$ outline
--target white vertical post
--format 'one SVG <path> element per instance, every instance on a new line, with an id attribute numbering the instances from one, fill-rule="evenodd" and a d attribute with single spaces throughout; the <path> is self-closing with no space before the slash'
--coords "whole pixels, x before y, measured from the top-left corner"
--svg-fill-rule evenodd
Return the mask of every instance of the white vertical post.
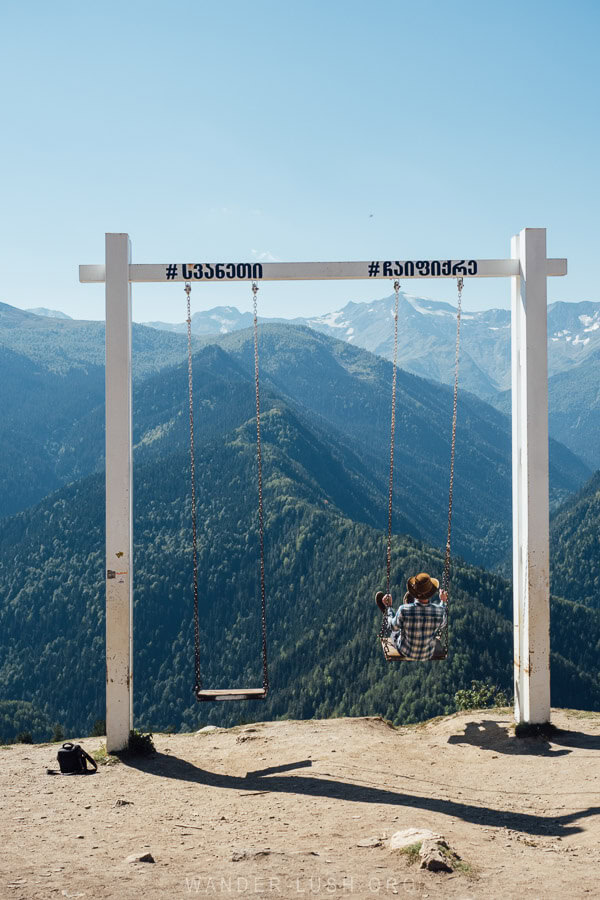
<path id="1" fill-rule="evenodd" d="M 131 335 L 132 327 L 131 286 L 129 282 L 129 267 L 131 256 L 129 235 L 106 234 L 106 478 L 106 711 L 107 751 L 117 751 L 126 748 L 132 723 L 132 442 L 131 395 Z"/>
<path id="2" fill-rule="evenodd" d="M 512 409 L 514 652 L 515 718 L 518 723 L 542 724 L 550 721 L 549 517 L 547 327 L 547 286 L 546 229 L 524 229 L 511 241 L 511 256 L 520 262 L 520 274 L 511 278 L 512 296 Z"/>

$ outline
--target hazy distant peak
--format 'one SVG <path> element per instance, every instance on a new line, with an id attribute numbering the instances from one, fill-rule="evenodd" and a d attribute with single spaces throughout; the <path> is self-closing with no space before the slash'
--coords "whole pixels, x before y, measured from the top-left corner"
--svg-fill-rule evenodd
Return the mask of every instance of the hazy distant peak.
<path id="1" fill-rule="evenodd" d="M 63 311 L 49 309 L 47 308 L 39 307 L 37 308 L 30 308 L 26 310 L 26 311 L 35 315 L 40 316 L 52 318 L 65 319 L 71 319 L 73 318 L 62 312 Z"/>

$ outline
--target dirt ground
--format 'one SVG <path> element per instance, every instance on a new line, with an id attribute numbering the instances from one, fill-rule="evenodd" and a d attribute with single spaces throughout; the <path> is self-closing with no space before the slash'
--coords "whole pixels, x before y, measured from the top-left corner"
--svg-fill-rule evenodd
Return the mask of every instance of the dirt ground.
<path id="1" fill-rule="evenodd" d="M 0 749 L 0 897 L 21 900 L 67 897 L 123 900 L 201 897 L 367 898 L 401 896 L 425 898 L 574 898 L 599 896 L 600 830 L 600 714 L 553 711 L 553 723 L 565 731 L 550 742 L 540 739 L 516 740 L 510 729 L 511 713 L 494 710 L 459 714 L 418 726 L 395 729 L 376 717 L 264 723 L 189 735 L 155 735 L 156 757 L 100 766 L 97 775 L 68 777 L 46 773 L 56 767 L 57 745 L 14 745 Z M 422 870 L 403 853 L 388 848 L 391 834 L 413 826 L 441 833 L 464 861 L 464 871 L 444 874 Z M 127 862 L 128 855 L 150 852 L 155 862 Z M 80 741 L 90 754 L 103 744 L 99 737 Z"/>

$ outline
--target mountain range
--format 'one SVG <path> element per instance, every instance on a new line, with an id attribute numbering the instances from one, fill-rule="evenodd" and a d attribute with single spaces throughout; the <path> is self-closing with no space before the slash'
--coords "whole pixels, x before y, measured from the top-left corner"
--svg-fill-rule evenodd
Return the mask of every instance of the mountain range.
<path id="1" fill-rule="evenodd" d="M 446 383 L 453 382 L 454 348 L 456 329 L 456 306 L 400 292 L 398 358 L 401 367 L 416 374 Z M 510 388 L 510 309 L 491 309 L 483 311 L 463 311 L 461 330 L 461 375 L 465 389 L 485 398 Z M 340 310 L 320 316 L 287 320 L 294 324 L 303 324 L 337 339 L 344 340 L 389 359 L 393 356 L 393 327 L 394 295 L 370 302 L 350 302 Z M 600 350 L 600 302 L 584 301 L 579 303 L 555 302 L 548 306 L 549 377 L 577 366 Z M 252 316 L 228 305 L 194 313 L 192 317 L 192 332 L 199 335 L 223 334 L 249 327 L 252 323 Z M 147 326 L 176 333 L 185 333 L 186 323 L 146 322 Z M 285 319 L 260 319 L 281 322 Z"/>
<path id="2" fill-rule="evenodd" d="M 263 324 L 260 333 L 269 638 L 273 690 L 267 703 L 259 707 L 197 707 L 192 698 L 193 662 L 187 391 L 185 336 L 136 326 L 133 336 L 138 353 L 134 393 L 135 706 L 138 726 L 192 729 L 201 723 L 232 724 L 245 717 L 381 714 L 396 722 L 411 722 L 454 710 L 454 691 L 481 677 L 511 692 L 511 585 L 485 570 L 504 560 L 510 545 L 510 421 L 498 410 L 466 391 L 460 397 L 453 537 L 451 656 L 445 664 L 385 665 L 376 642 L 378 619 L 372 596 L 385 579 L 391 364 L 382 357 L 303 325 Z M 81 734 L 103 716 L 104 629 L 103 325 L 40 316 L 0 307 L 0 370 L 9 409 L 0 424 L 0 494 L 4 518 L 0 520 L 0 738 L 9 739 L 29 721 L 32 731 L 54 722 Z M 206 686 L 256 686 L 260 681 L 253 342 L 251 329 L 196 337 L 193 363 L 197 448 L 200 597 L 203 668 Z M 554 507 L 562 503 L 553 522 L 553 589 L 569 599 L 552 599 L 553 703 L 600 710 L 600 685 L 595 670 L 600 638 L 600 613 L 591 599 L 596 575 L 592 537 L 577 558 L 572 552 L 581 523 L 594 536 L 596 484 L 587 465 L 562 445 L 551 442 L 551 483 Z M 452 402 L 451 387 L 399 370 L 398 381 L 392 582 L 395 595 L 402 592 L 406 576 L 421 568 L 439 574 L 445 537 Z M 573 558 L 581 568 L 582 596 L 571 596 Z"/>
<path id="3" fill-rule="evenodd" d="M 0 375 L 11 384 L 9 414 L 0 425 L 0 445 L 7 448 L 0 469 L 3 515 L 23 509 L 60 485 L 103 469 L 104 451 L 103 369 L 96 363 L 104 337 L 100 323 L 80 323 L 20 314 L 25 317 L 22 329 L 0 329 L 5 348 L 0 360 Z M 350 516 L 383 528 L 386 521 L 389 448 L 391 364 L 380 357 L 302 326 L 267 324 L 260 327 L 261 373 L 264 404 L 284 402 L 325 435 L 323 444 L 344 463 L 349 495 L 356 498 Z M 510 421 L 486 403 L 466 392 L 461 395 L 461 416 L 458 430 L 454 527 L 456 551 L 471 562 L 492 567 L 506 555 L 510 541 L 511 516 L 510 463 Z M 451 389 L 400 370 L 398 374 L 395 497 L 395 528 L 440 546 L 445 538 L 452 402 Z M 185 351 L 185 337 L 136 326 L 134 354 L 138 362 L 133 401 L 133 430 L 136 462 L 159 458 L 187 446 L 187 363 L 176 361 Z M 205 347 L 195 355 L 195 391 L 204 401 L 198 412 L 198 440 L 207 442 L 251 416 L 254 400 L 246 382 L 254 367 L 251 331 L 246 330 L 209 338 L 196 338 Z M 591 472 L 575 455 L 559 444 L 551 442 L 551 488 L 554 505 L 584 484 Z M 36 320 L 32 351 L 24 356 L 30 319 Z M 5 346 L 16 333 L 17 354 Z"/>
<path id="4" fill-rule="evenodd" d="M 450 657 L 446 663 L 385 664 L 377 640 L 379 620 L 372 593 L 385 583 L 385 533 L 351 517 L 354 491 L 348 491 L 343 462 L 328 454 L 327 434 L 307 425 L 281 398 L 264 410 L 264 448 L 267 603 L 271 691 L 266 703 L 198 705 L 193 701 L 193 645 L 188 454 L 183 450 L 138 463 L 135 470 L 134 698 L 137 728 L 194 730 L 204 724 L 232 725 L 251 716 L 305 718 L 338 715 L 382 715 L 396 723 L 409 723 L 454 710 L 454 693 L 476 678 L 492 682 L 510 694 L 512 675 L 512 603 L 510 585 L 499 577 L 454 559 L 451 578 Z M 43 723 L 60 723 L 68 735 L 88 733 L 104 711 L 104 484 L 102 475 L 91 475 L 50 495 L 36 506 L 0 522 L 0 717 L 0 738 L 11 739 L 15 728 L 39 730 L 38 739 L 47 738 Z M 202 675 L 207 688 L 261 685 L 254 421 L 251 417 L 198 449 L 199 583 Z M 553 704 L 600 709 L 600 685 L 593 665 L 600 637 L 600 612 L 566 600 L 552 599 Z M 441 573 L 443 553 L 412 537 L 395 536 L 392 549 L 392 589 L 398 597 L 408 575 L 420 569 Z M 244 383 L 251 401 L 253 380 L 248 375 L 238 381 L 238 396 Z M 223 370 L 224 361 L 219 353 L 204 362 Z"/>
<path id="5" fill-rule="evenodd" d="M 549 421 L 550 435 L 566 445 L 593 469 L 600 466 L 600 302 L 583 301 L 578 303 L 556 302 L 548 306 Z M 510 310 L 492 309 L 478 312 L 463 311 L 461 330 L 460 385 L 510 415 Z M 453 382 L 456 321 L 456 308 L 449 304 L 400 293 L 398 359 L 400 367 L 414 374 L 448 384 Z M 322 316 L 290 320 L 390 359 L 393 355 L 393 324 L 394 296 L 366 303 L 351 302 L 338 311 Z M 217 307 L 193 314 L 192 329 L 199 336 L 227 333 L 250 326 L 251 316 L 232 307 Z M 150 322 L 148 326 L 183 333 L 186 325 Z"/>

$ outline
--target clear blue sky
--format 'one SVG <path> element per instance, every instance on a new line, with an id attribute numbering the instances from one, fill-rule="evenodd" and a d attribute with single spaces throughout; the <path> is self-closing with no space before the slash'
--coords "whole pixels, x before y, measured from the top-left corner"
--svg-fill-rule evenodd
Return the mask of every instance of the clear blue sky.
<path id="1" fill-rule="evenodd" d="M 281 260 L 508 257 L 510 236 L 524 226 L 547 226 L 549 255 L 569 257 L 569 277 L 550 281 L 549 299 L 600 299 L 597 287 L 600 4 L 596 0 L 473 2 L 309 0 L 293 3 L 270 0 L 43 2 L 4 0 L 0 14 L 0 50 L 3 170 L 0 227 L 0 300 L 21 307 L 49 306 L 79 317 L 103 318 L 103 287 L 77 283 L 77 264 L 103 262 L 104 231 L 129 231 L 135 261 L 246 260 L 265 254 Z M 390 293 L 384 282 L 264 284 L 260 297 L 263 314 L 302 315 L 337 309 L 349 299 L 370 299 Z M 134 318 L 182 321 L 184 301 L 181 285 L 148 286 L 134 288 Z M 508 306 L 509 287 L 506 281 L 475 280 L 466 285 L 466 307 Z M 194 294 L 198 306 L 228 304 L 249 308 L 248 286 L 219 284 Z M 453 301 L 451 282 L 405 282 L 406 290 Z"/>

